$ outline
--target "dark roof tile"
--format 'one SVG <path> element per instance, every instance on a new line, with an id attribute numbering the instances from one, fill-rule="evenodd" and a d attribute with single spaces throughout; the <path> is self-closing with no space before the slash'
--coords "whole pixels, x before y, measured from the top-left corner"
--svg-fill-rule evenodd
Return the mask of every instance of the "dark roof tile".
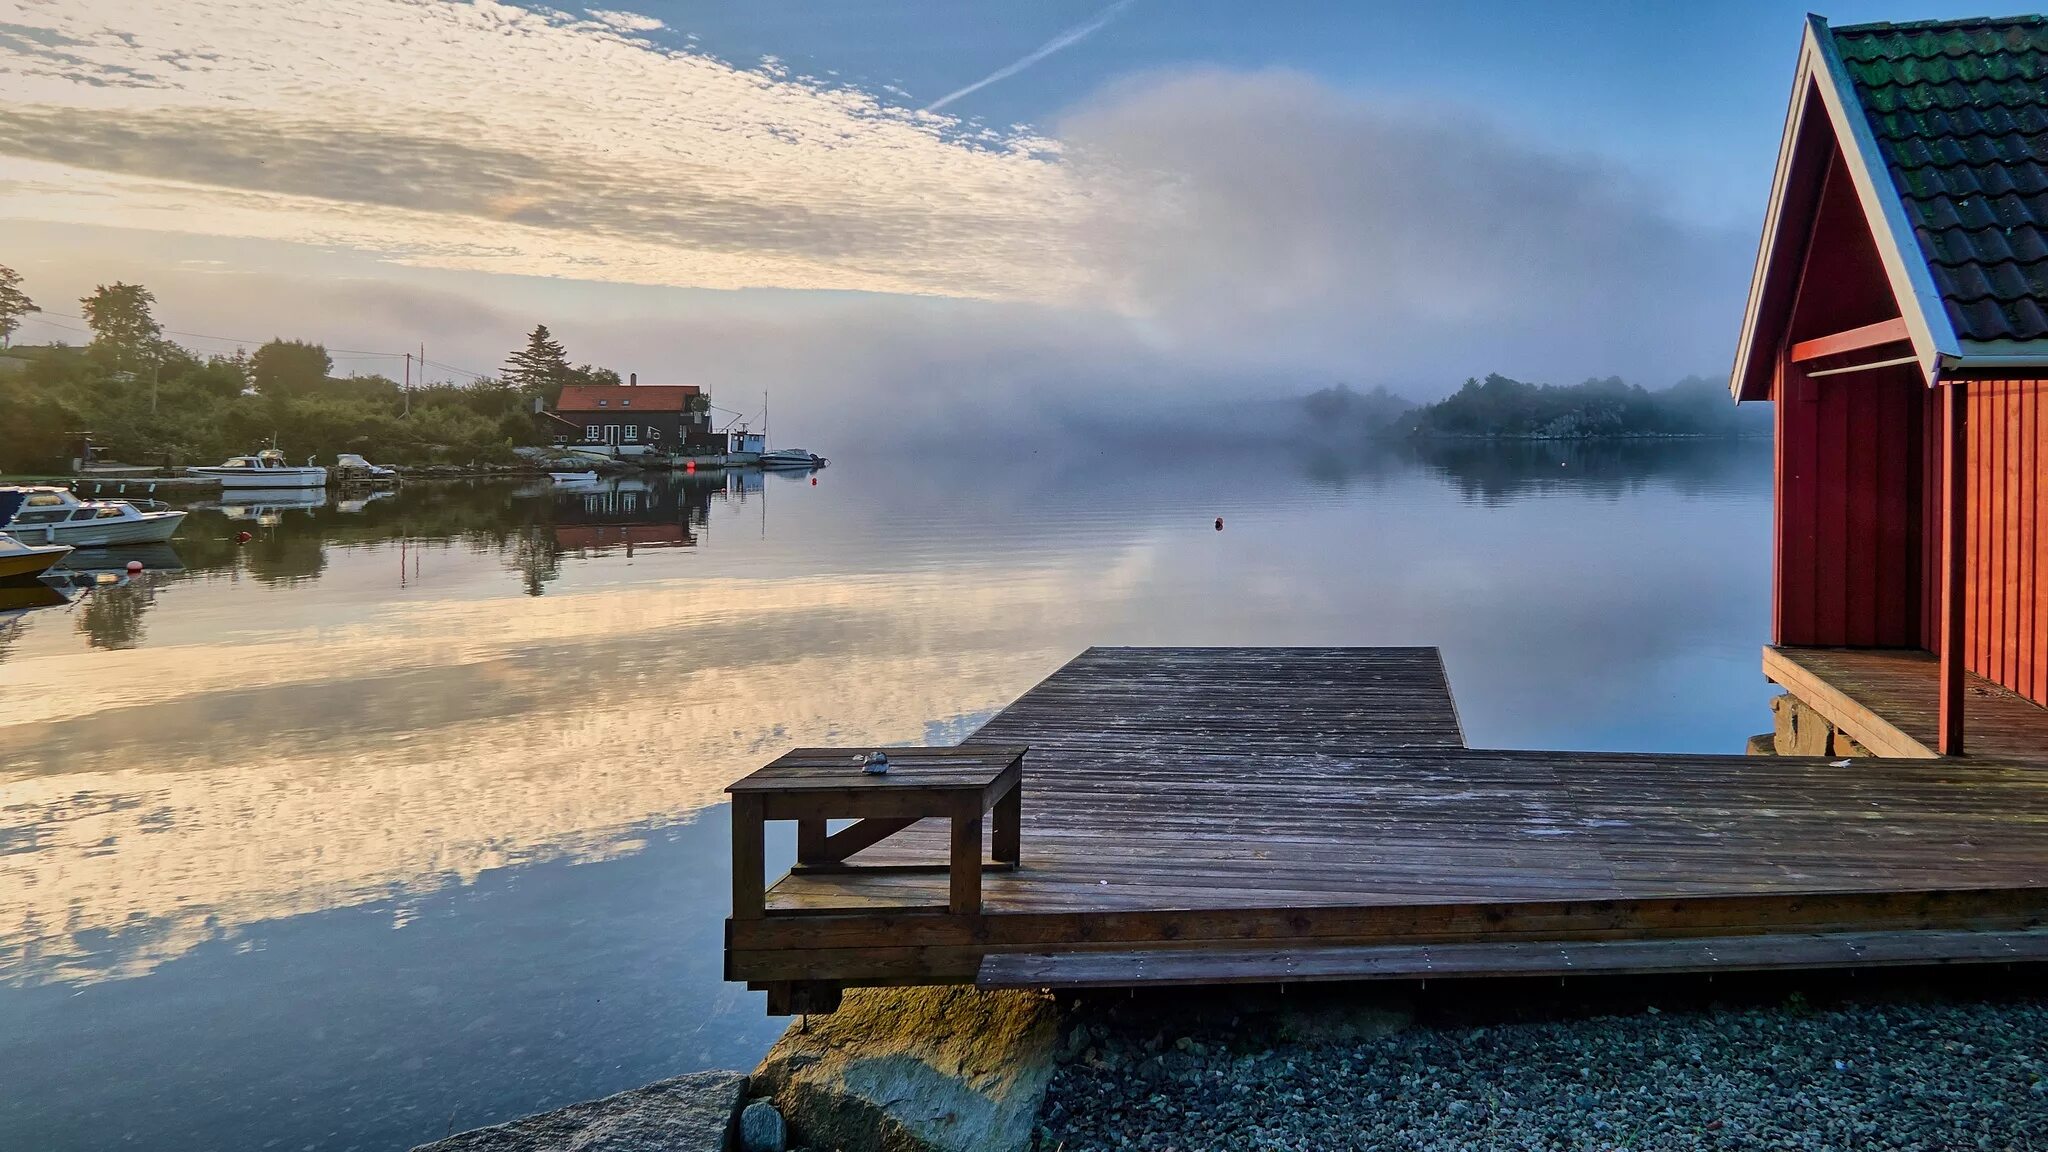
<path id="1" fill-rule="evenodd" d="M 1894 181 L 1957 335 L 1971 341 L 2048 339 L 2048 131 L 2048 18 L 2018 17 L 1854 26 L 1832 29 L 1835 47 L 1854 84 L 1881 156 Z"/>

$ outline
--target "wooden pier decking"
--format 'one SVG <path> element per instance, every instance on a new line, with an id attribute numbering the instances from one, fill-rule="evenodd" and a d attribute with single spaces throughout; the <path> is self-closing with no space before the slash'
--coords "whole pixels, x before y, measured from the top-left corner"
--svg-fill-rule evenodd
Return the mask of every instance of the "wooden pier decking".
<path id="1" fill-rule="evenodd" d="M 1763 656 L 1764 675 L 1821 713 L 1825 719 L 1880 757 L 1936 758 L 1939 711 L 1939 659 L 1922 650 L 1766 647 Z M 1965 753 L 1972 758 L 2009 759 L 2048 764 L 2048 711 L 2002 686 L 1967 672 L 1964 689 L 1966 734 Z"/>
<path id="2" fill-rule="evenodd" d="M 1993 758 L 1932 762 L 1482 750 L 1466 748 L 1441 661 L 1434 649 L 1261 649 L 1091 649 L 1036 686 L 969 738 L 979 744 L 1025 745 L 1020 867 L 984 874 L 980 915 L 947 914 L 946 834 L 914 828 L 854 856 L 855 871 L 798 871 L 772 886 L 760 917 L 728 921 L 727 976 L 771 989 L 771 1009 L 829 1005 L 838 986 L 977 981 L 990 986 L 1359 978 L 1456 974 L 1812 965 L 1818 957 L 1962 962 L 2048 953 L 2048 770 Z"/>

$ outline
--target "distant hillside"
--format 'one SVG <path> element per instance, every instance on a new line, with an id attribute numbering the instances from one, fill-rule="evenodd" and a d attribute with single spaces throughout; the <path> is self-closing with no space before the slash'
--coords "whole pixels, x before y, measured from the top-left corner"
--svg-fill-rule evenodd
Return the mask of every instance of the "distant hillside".
<path id="1" fill-rule="evenodd" d="M 1407 430 L 1410 435 L 1544 439 L 1590 439 L 1641 436 L 1684 436 L 1725 437 L 1770 434 L 1771 411 L 1763 405 L 1735 406 L 1722 382 L 1693 376 L 1655 392 L 1612 377 L 1570 386 L 1538 385 L 1491 373 L 1483 381 L 1469 378 L 1457 393 L 1417 411 Z"/>

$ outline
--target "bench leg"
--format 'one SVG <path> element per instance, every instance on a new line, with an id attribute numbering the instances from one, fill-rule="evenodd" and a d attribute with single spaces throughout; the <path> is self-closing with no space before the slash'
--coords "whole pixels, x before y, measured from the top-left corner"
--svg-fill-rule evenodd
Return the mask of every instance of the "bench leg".
<path id="1" fill-rule="evenodd" d="M 1021 863 L 1021 783 L 997 801 L 993 809 L 992 856 L 995 861 L 1015 866 Z"/>
<path id="2" fill-rule="evenodd" d="M 733 919 L 759 919 L 765 916 L 764 844 L 764 810 L 759 796 L 735 795 L 732 807 L 732 836 Z"/>
<path id="3" fill-rule="evenodd" d="M 981 873 L 982 821 L 979 815 L 971 818 L 955 816 L 952 820 L 949 911 L 956 915 L 977 915 L 981 910 Z"/>
<path id="4" fill-rule="evenodd" d="M 823 817 L 798 820 L 797 860 L 801 864 L 811 865 L 829 862 L 828 847 L 828 823 Z"/>

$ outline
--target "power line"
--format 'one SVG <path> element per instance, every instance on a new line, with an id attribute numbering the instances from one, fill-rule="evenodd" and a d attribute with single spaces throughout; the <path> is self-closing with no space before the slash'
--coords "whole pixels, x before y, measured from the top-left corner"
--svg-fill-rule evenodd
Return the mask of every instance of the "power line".
<path id="1" fill-rule="evenodd" d="M 159 329 L 165 334 L 192 339 L 209 340 L 245 346 L 252 345 L 260 346 L 270 341 L 248 339 L 168 329 Z M 53 316 L 89 324 L 85 317 L 39 311 L 22 317 L 24 322 L 36 321 L 64 330 L 89 334 L 90 328 L 76 328 L 47 318 Z M 332 348 L 326 350 L 330 356 L 346 358 L 378 358 L 399 359 L 407 354 L 402 352 Z M 433 361 L 434 366 L 479 380 L 487 374 Z"/>

